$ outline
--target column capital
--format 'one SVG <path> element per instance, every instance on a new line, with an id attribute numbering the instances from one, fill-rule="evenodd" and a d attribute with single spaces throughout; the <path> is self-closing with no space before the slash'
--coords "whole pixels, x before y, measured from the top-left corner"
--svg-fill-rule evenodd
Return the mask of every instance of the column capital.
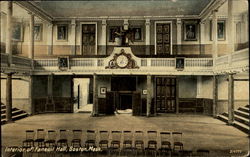
<path id="1" fill-rule="evenodd" d="M 218 13 L 218 9 L 214 9 L 216 10 L 212 10 L 212 13 Z"/>
<path id="2" fill-rule="evenodd" d="M 181 19 L 179 18 L 176 19 L 176 24 L 179 25 L 183 24 L 182 23 Z"/>
<path id="3" fill-rule="evenodd" d="M 36 15 L 32 12 L 28 12 L 28 13 L 30 16 L 34 16 Z"/>
<path id="4" fill-rule="evenodd" d="M 72 19 L 71 22 L 71 26 L 75 26 L 76 24 L 76 19 Z"/>
<path id="5" fill-rule="evenodd" d="M 145 25 L 150 25 L 151 23 L 150 24 L 150 19 L 146 19 L 145 21 Z"/>
<path id="6" fill-rule="evenodd" d="M 53 23 L 47 23 L 47 25 L 46 23 L 47 27 L 52 28 L 53 27 Z"/>
<path id="7" fill-rule="evenodd" d="M 102 26 L 106 26 L 107 24 L 107 20 L 105 19 L 106 20 L 102 20 Z"/>

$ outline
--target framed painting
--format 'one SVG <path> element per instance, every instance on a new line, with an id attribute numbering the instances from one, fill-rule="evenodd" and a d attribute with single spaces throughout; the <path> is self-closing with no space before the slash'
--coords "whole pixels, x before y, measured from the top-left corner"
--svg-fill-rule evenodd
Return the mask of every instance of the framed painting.
<path id="1" fill-rule="evenodd" d="M 179 70 L 183 70 L 185 66 L 185 58 L 181 57 L 177 57 L 179 58 L 176 58 L 176 69 Z"/>
<path id="2" fill-rule="evenodd" d="M 12 40 L 15 41 L 22 41 L 23 39 L 23 27 L 22 23 L 14 23 L 12 31 Z"/>
<path id="3" fill-rule="evenodd" d="M 37 41 L 41 41 L 42 39 L 42 24 L 35 24 L 34 27 L 34 40 Z"/>
<path id="4" fill-rule="evenodd" d="M 107 91 L 106 87 L 100 87 L 100 94 L 106 94 L 106 89 Z"/>
<path id="5" fill-rule="evenodd" d="M 143 34 L 142 27 L 134 27 L 132 28 L 131 29 L 132 33 L 133 41 L 143 41 Z"/>
<path id="6" fill-rule="evenodd" d="M 117 36 L 116 33 L 121 33 L 121 26 L 112 26 L 110 27 L 109 28 L 109 42 L 115 42 L 115 37 Z"/>
<path id="7" fill-rule="evenodd" d="M 184 40 L 187 41 L 197 41 L 197 31 L 198 33 L 197 29 L 198 28 L 197 26 L 197 22 L 195 21 L 185 21 L 184 24 Z"/>
<path id="8" fill-rule="evenodd" d="M 62 41 L 66 41 L 68 37 L 68 25 L 57 25 L 57 40 Z"/>
<path id="9" fill-rule="evenodd" d="M 61 70 L 67 70 L 69 67 L 69 58 L 67 57 L 58 57 L 58 68 Z"/>
<path id="10" fill-rule="evenodd" d="M 218 40 L 225 40 L 226 39 L 225 36 L 225 21 L 223 20 L 221 20 L 217 22 L 217 34 L 218 38 L 217 36 Z"/>

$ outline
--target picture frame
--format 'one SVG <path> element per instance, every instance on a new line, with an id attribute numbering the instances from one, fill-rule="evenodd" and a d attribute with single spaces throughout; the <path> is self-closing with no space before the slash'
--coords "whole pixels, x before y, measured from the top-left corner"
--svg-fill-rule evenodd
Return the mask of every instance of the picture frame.
<path id="1" fill-rule="evenodd" d="M 34 40 L 37 41 L 42 41 L 42 38 L 43 28 L 42 24 L 35 24 L 34 27 Z"/>
<path id="2" fill-rule="evenodd" d="M 144 41 L 143 40 L 143 28 L 139 26 L 137 28 L 136 26 L 131 28 L 132 36 L 133 41 L 138 42 Z"/>
<path id="3" fill-rule="evenodd" d="M 105 87 L 100 87 L 100 94 L 104 95 L 105 93 L 106 95 L 107 88 Z"/>
<path id="4" fill-rule="evenodd" d="M 178 70 L 183 70 L 185 67 L 185 58 L 183 57 L 176 57 L 176 62 L 175 60 L 176 66 L 174 67 Z"/>
<path id="5" fill-rule="evenodd" d="M 61 70 L 67 70 L 69 67 L 69 57 L 68 57 L 62 56 L 64 57 L 58 57 L 58 68 Z"/>
<path id="6" fill-rule="evenodd" d="M 217 40 L 220 41 L 225 41 L 226 39 L 226 20 L 218 20 L 217 23 Z M 213 27 L 212 20 L 210 22 L 210 41 L 213 41 L 213 35 L 212 31 Z"/>
<path id="7" fill-rule="evenodd" d="M 57 40 L 60 41 L 67 41 L 68 39 L 68 25 L 64 24 L 62 25 L 57 25 Z"/>
<path id="8" fill-rule="evenodd" d="M 13 24 L 12 33 L 12 40 L 15 41 L 23 41 L 23 24 L 20 22 L 16 23 Z"/>
<path id="9" fill-rule="evenodd" d="M 109 42 L 115 42 L 115 38 L 116 36 L 115 32 L 121 33 L 121 26 L 110 26 L 109 29 Z"/>
<path id="10" fill-rule="evenodd" d="M 145 95 L 147 95 L 147 90 L 142 90 L 142 94 Z"/>
<path id="11" fill-rule="evenodd" d="M 198 33 L 198 28 L 197 21 L 184 21 L 184 26 L 183 24 L 184 30 L 184 40 L 187 41 L 197 41 Z"/>

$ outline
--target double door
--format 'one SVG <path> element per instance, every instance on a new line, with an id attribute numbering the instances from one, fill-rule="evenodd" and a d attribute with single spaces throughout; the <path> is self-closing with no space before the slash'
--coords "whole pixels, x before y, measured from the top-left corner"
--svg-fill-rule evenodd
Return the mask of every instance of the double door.
<path id="1" fill-rule="evenodd" d="M 82 24 L 82 54 L 85 55 L 94 55 L 96 51 L 96 25 L 94 24 Z"/>
<path id="2" fill-rule="evenodd" d="M 176 110 L 176 78 L 166 77 L 156 77 L 156 104 L 157 112 L 160 113 L 174 113 Z"/>
<path id="3" fill-rule="evenodd" d="M 170 23 L 157 23 L 156 26 L 156 51 L 157 55 L 166 55 L 171 54 L 171 30 Z"/>

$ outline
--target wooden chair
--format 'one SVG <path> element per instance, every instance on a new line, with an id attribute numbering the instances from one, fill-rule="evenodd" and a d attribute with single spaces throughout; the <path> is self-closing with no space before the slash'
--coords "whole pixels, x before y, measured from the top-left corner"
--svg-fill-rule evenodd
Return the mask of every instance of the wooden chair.
<path id="1" fill-rule="evenodd" d="M 164 155 L 169 155 L 171 152 L 171 133 L 169 132 L 160 132 L 161 148 L 160 146 L 159 150 L 160 156 L 163 152 Z"/>
<path id="2" fill-rule="evenodd" d="M 67 130 L 63 129 L 59 130 L 59 140 L 57 142 L 57 146 L 60 147 L 64 147 L 64 146 L 68 147 L 68 142 L 67 138 L 68 138 Z"/>
<path id="3" fill-rule="evenodd" d="M 99 153 L 107 153 L 107 151 L 109 147 L 109 132 L 107 131 L 101 130 L 103 131 L 99 131 L 99 138 L 100 136 L 99 145 L 100 149 L 101 147 L 102 152 Z"/>
<path id="4" fill-rule="evenodd" d="M 134 143 L 134 148 L 136 152 L 136 157 L 138 153 L 138 152 L 142 152 L 143 155 L 144 153 L 144 135 L 143 131 L 135 131 L 134 135 L 135 145 Z"/>
<path id="5" fill-rule="evenodd" d="M 38 144 L 36 145 L 40 148 L 46 147 L 45 146 L 45 133 L 44 129 L 37 129 L 37 137 L 34 142 Z"/>
<path id="6" fill-rule="evenodd" d="M 28 130 L 24 131 L 26 132 L 26 138 L 23 142 L 23 147 L 26 148 L 34 147 L 34 140 L 35 132 L 32 130 Z"/>
<path id="7" fill-rule="evenodd" d="M 74 129 L 76 130 L 72 130 L 73 134 L 73 138 L 71 142 L 71 146 L 75 148 L 77 148 L 81 147 L 81 142 L 82 134 L 82 130 L 80 130 Z"/>
<path id="8" fill-rule="evenodd" d="M 109 148 L 109 152 L 110 154 L 118 151 L 120 156 L 120 150 L 121 136 L 122 132 L 120 131 L 111 131 L 111 144 Z"/>
<path id="9" fill-rule="evenodd" d="M 178 148 L 180 149 L 178 150 L 183 150 L 182 134 L 181 132 L 180 132 L 172 132 L 173 140 L 173 151 L 177 150 L 175 149 Z"/>
<path id="10" fill-rule="evenodd" d="M 85 142 L 85 147 L 87 148 L 92 147 L 96 147 L 96 132 L 93 130 L 87 130 L 87 140 Z"/>
<path id="11" fill-rule="evenodd" d="M 148 147 L 146 149 L 146 153 L 151 153 L 155 154 L 156 157 L 157 153 L 157 131 L 147 131 L 148 139 Z"/>
<path id="12" fill-rule="evenodd" d="M 56 145 L 56 134 L 55 130 L 48 130 L 48 132 L 47 136 L 48 136 L 46 141 L 45 142 L 45 147 L 55 147 Z"/>
<path id="13" fill-rule="evenodd" d="M 133 135 L 131 131 L 123 131 L 123 144 L 122 153 L 125 153 L 127 157 L 127 153 L 130 152 L 128 151 L 133 152 L 134 148 L 133 150 Z"/>

